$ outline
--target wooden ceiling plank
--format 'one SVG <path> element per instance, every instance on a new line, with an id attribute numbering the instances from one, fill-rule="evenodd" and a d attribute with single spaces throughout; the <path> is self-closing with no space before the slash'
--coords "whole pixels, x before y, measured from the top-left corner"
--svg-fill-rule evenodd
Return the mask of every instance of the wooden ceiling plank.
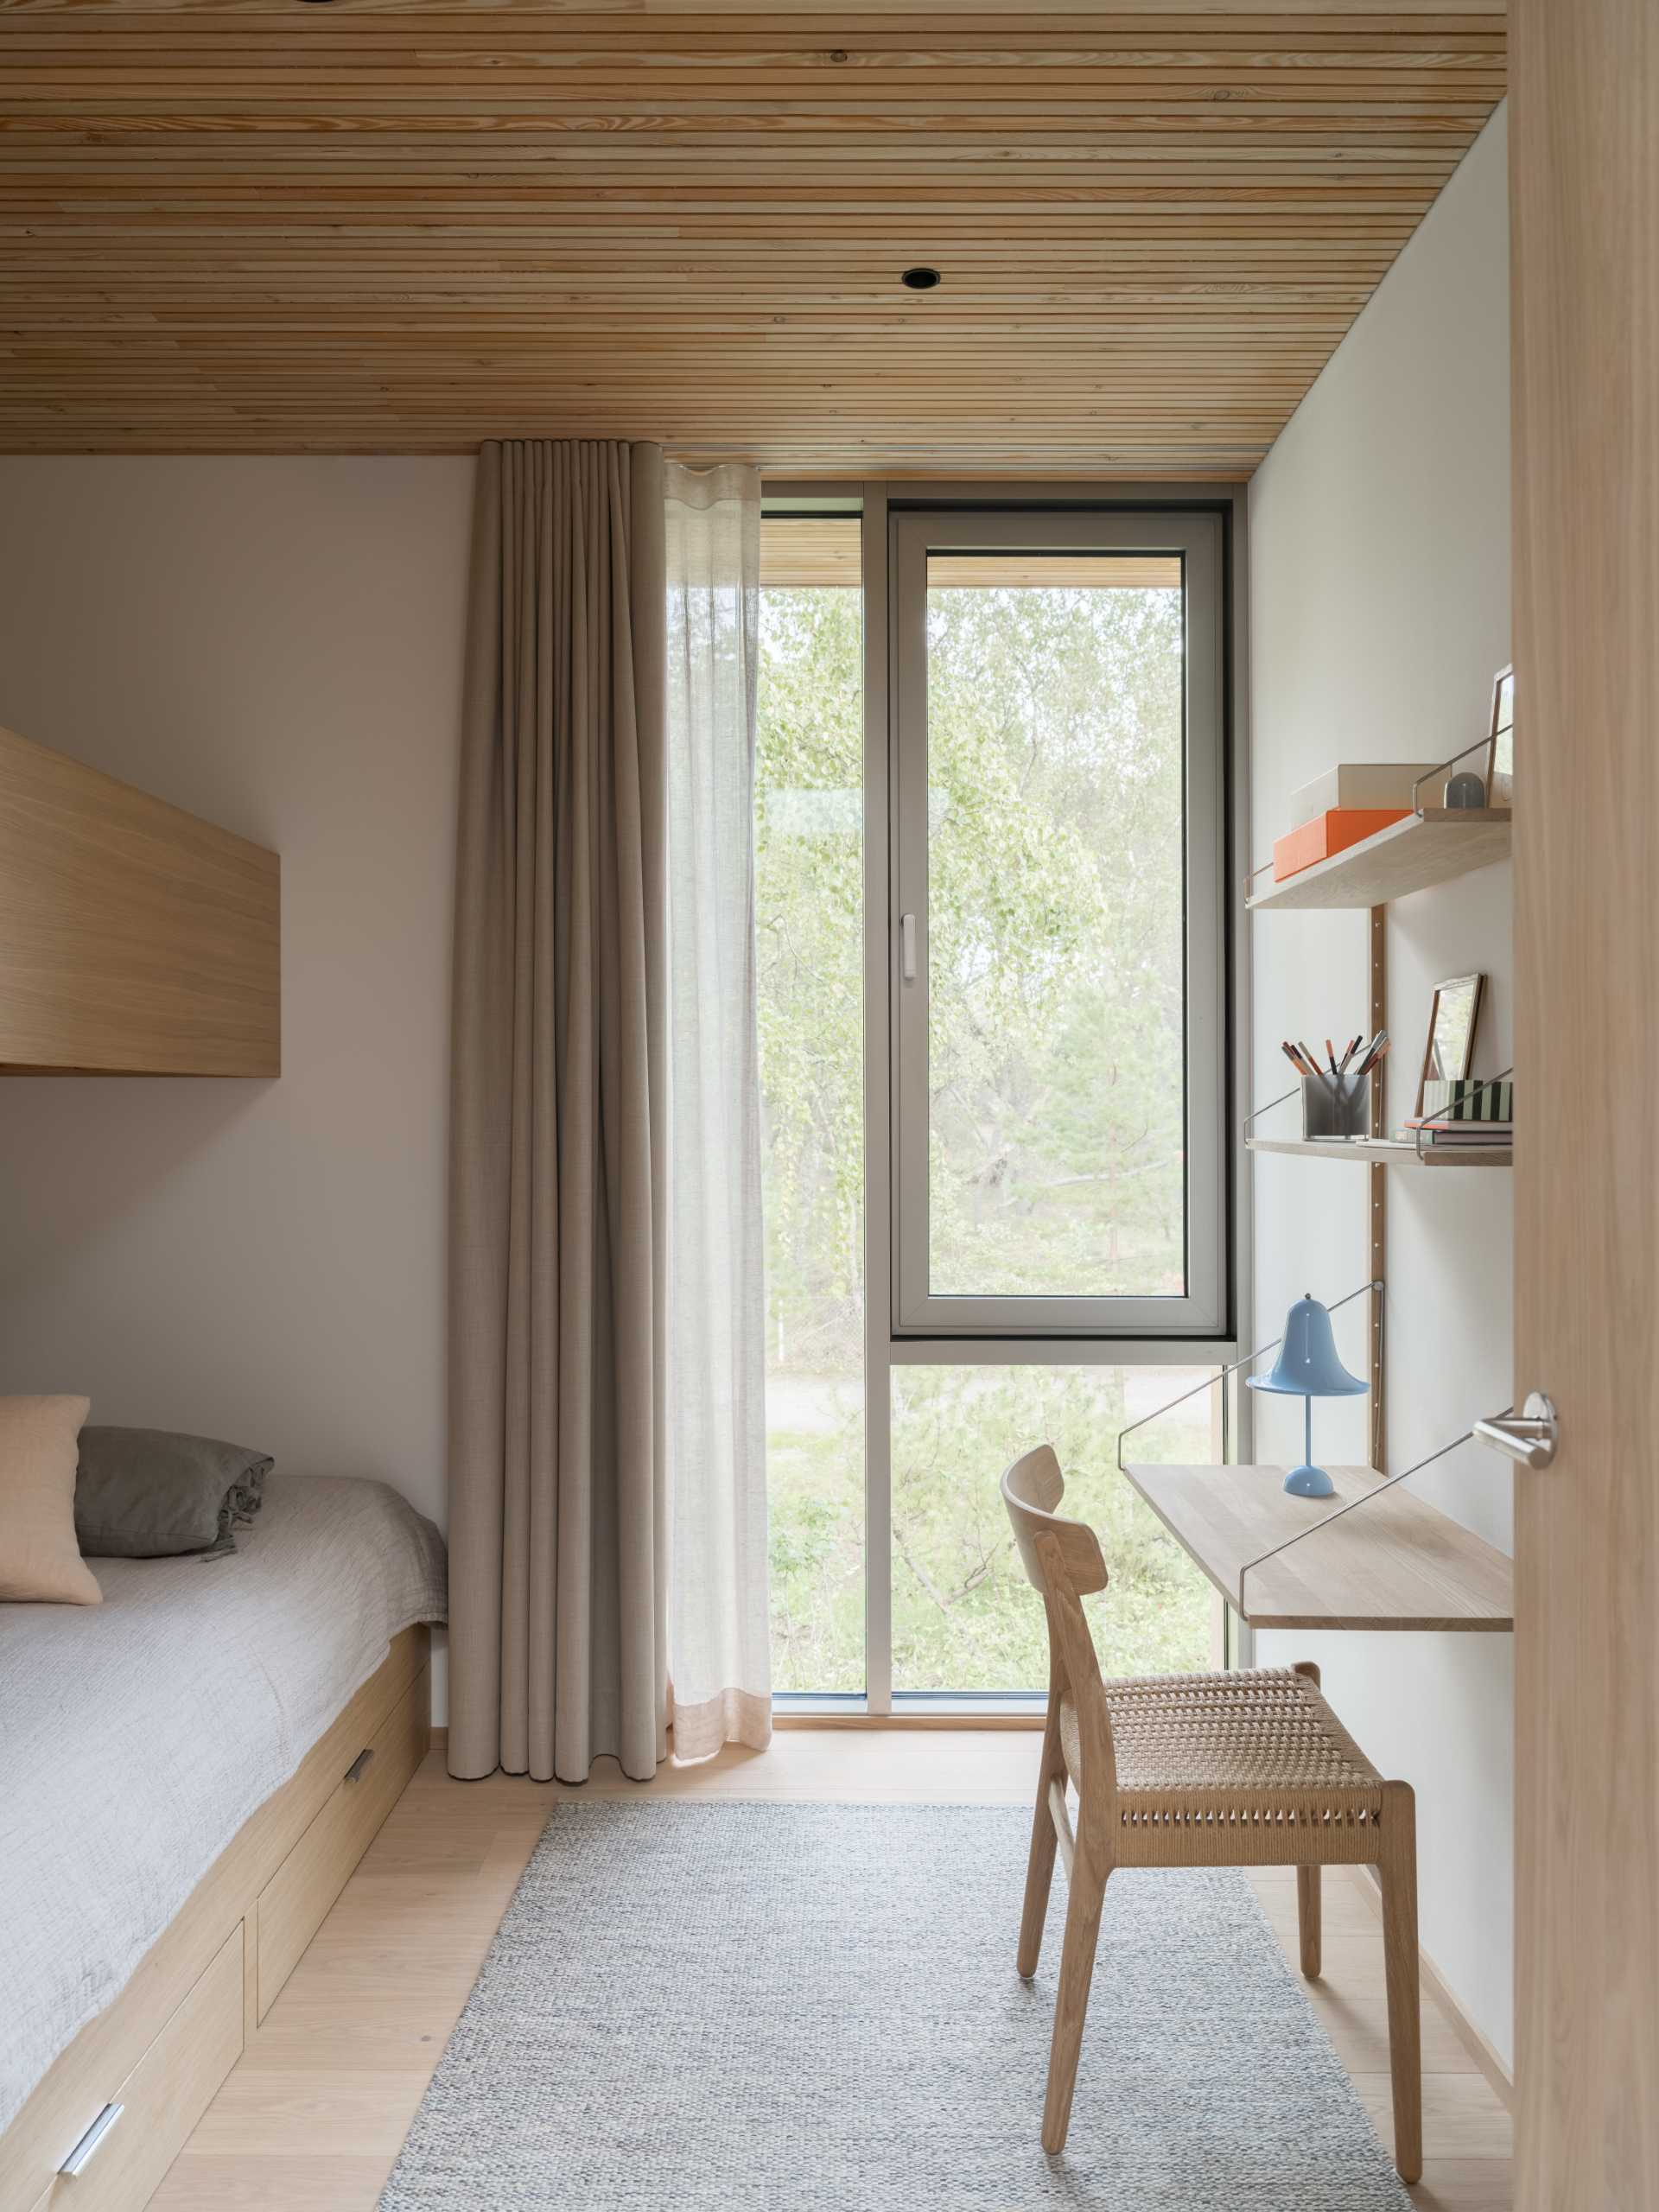
<path id="1" fill-rule="evenodd" d="M 854 16 L 677 5 L 436 4 L 340 0 L 323 15 L 279 3 L 0 3 L 0 449 L 461 451 L 492 432 L 659 435 L 685 452 L 841 474 L 886 466 L 971 472 L 1245 473 L 1259 460 L 1503 92 L 1502 6 L 1211 5 L 924 6 Z M 946 271 L 937 294 L 904 294 L 897 270 L 924 258 Z"/>

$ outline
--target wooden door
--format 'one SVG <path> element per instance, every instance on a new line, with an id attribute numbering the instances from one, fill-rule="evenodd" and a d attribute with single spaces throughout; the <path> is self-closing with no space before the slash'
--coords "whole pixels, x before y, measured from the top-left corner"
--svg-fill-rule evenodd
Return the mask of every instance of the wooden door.
<path id="1" fill-rule="evenodd" d="M 1649 2212 L 1659 2204 L 1659 0 L 1510 0 L 1516 697 L 1517 1078 L 1516 1397 L 1538 1389 L 1555 1401 L 1561 1433 L 1554 1467 L 1516 1474 L 1518 2212 Z"/>

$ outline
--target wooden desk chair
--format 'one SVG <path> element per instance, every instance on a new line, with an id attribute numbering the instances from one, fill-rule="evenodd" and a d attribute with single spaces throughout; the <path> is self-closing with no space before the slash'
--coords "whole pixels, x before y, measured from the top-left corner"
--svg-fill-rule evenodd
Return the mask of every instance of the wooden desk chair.
<path id="1" fill-rule="evenodd" d="M 1320 1694 L 1317 1667 L 1103 1681 L 1081 1597 L 1106 1588 L 1108 1574 L 1093 1529 L 1056 1515 L 1065 1485 L 1053 1450 L 1044 1445 L 1021 1457 L 1005 1473 L 1001 1485 L 1027 1575 L 1045 1601 L 1050 1646 L 1050 1692 L 1017 1960 L 1019 1974 L 1030 1980 L 1037 1967 L 1058 1841 L 1070 1886 L 1042 2132 L 1044 2149 L 1057 2153 L 1065 2142 L 1108 1876 L 1116 1868 L 1293 1865 L 1297 1868 L 1302 1974 L 1320 1974 L 1320 1866 L 1370 1863 L 1381 1873 L 1397 2171 L 1408 2182 L 1421 2176 L 1421 2062 L 1414 1794 L 1407 1783 L 1382 1779 L 1349 1737 Z M 1075 1835 L 1065 1796 L 1068 1777 L 1078 1795 Z"/>

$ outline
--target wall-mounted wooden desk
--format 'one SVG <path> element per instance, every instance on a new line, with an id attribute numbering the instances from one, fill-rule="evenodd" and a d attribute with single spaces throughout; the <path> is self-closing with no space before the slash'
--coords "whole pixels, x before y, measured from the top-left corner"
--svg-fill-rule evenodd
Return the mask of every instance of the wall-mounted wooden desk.
<path id="1" fill-rule="evenodd" d="M 1126 1476 L 1179 1543 L 1249 1624 L 1261 1629 L 1500 1631 L 1513 1630 L 1512 1563 L 1503 1554 L 1402 1486 L 1292 1546 L 1247 1574 L 1240 1609 L 1240 1573 L 1253 1561 L 1385 1480 L 1374 1468 L 1329 1468 L 1338 1495 L 1328 1500 L 1306 1500 L 1284 1493 L 1285 1466 L 1139 1465 L 1125 1466 Z"/>

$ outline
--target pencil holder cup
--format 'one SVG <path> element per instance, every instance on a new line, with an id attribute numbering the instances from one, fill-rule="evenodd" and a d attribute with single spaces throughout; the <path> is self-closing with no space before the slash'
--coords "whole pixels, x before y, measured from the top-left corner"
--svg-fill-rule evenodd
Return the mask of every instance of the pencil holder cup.
<path id="1" fill-rule="evenodd" d="M 1363 1138 L 1370 1135 L 1370 1077 L 1367 1075 L 1341 1079 L 1304 1077 L 1300 1085 L 1304 1138 Z"/>

